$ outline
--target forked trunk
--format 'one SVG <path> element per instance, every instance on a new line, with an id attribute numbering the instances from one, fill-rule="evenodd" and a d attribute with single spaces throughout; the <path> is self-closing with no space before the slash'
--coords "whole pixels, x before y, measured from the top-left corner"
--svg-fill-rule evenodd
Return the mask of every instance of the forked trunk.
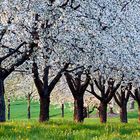
<path id="1" fill-rule="evenodd" d="M 4 92 L 4 81 L 0 79 L 0 122 L 5 122 L 6 121 L 5 112 L 6 112 L 5 105 Z"/>
<path id="2" fill-rule="evenodd" d="M 123 105 L 120 109 L 120 121 L 123 123 L 127 123 L 128 122 L 127 117 L 127 105 Z"/>
<path id="3" fill-rule="evenodd" d="M 106 123 L 107 121 L 107 103 L 102 103 L 101 101 L 99 108 L 99 112 L 100 122 L 102 123 Z"/>
<path id="4" fill-rule="evenodd" d="M 39 121 L 42 122 L 50 120 L 49 119 L 49 111 L 50 101 L 50 97 L 40 97 L 40 116 Z"/>
<path id="5" fill-rule="evenodd" d="M 79 97 L 79 98 L 74 99 L 74 121 L 77 122 L 83 122 L 84 121 L 83 112 L 83 97 Z"/>

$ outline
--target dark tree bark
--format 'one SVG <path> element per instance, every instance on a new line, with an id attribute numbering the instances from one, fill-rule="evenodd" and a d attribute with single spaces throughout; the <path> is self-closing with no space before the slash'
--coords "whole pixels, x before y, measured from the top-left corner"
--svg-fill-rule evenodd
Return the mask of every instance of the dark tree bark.
<path id="1" fill-rule="evenodd" d="M 38 91 L 38 93 L 40 97 L 40 110 L 39 121 L 41 122 L 48 121 L 49 119 L 49 113 L 50 99 L 50 95 L 52 92 L 52 91 L 60 79 L 62 75 L 63 72 L 68 68 L 69 64 L 65 64 L 64 66 L 57 74 L 50 83 L 51 84 L 47 84 L 49 83 L 49 71 L 50 67 L 48 66 L 45 67 L 44 72 L 43 80 L 40 79 L 38 71 L 38 67 L 36 63 L 34 61 L 32 71 L 34 75 L 33 74 L 34 78 L 34 82 Z"/>
<path id="2" fill-rule="evenodd" d="M 121 86 L 121 91 L 120 95 L 117 91 L 117 93 L 114 97 L 114 98 L 116 102 L 120 108 L 120 121 L 123 123 L 127 123 L 128 122 L 127 115 L 127 105 L 129 98 L 131 94 L 132 85 L 130 82 L 127 87 Z"/>
<path id="3" fill-rule="evenodd" d="M 11 105 L 10 97 L 8 97 L 8 112 L 7 110 L 8 114 L 8 120 L 10 120 L 10 105 L 11 107 L 10 103 Z"/>
<path id="4" fill-rule="evenodd" d="M 120 121 L 123 123 L 127 123 L 128 122 L 127 115 L 127 105 L 124 104 L 120 109 Z"/>
<path id="5" fill-rule="evenodd" d="M 34 92 L 32 88 L 32 91 L 30 92 L 26 95 L 27 103 L 27 118 L 30 119 L 31 117 L 31 102 L 34 96 L 33 95 Z"/>
<path id="6" fill-rule="evenodd" d="M 87 107 L 83 107 L 83 118 L 88 118 L 88 116 Z"/>
<path id="7" fill-rule="evenodd" d="M 28 93 L 27 102 L 28 102 L 27 111 L 28 112 L 27 115 L 28 119 L 32 118 L 31 117 L 31 95 L 32 94 Z"/>
<path id="8" fill-rule="evenodd" d="M 62 104 L 61 107 L 61 115 L 63 119 L 64 116 L 64 104 Z"/>
<path id="9" fill-rule="evenodd" d="M 84 120 L 83 111 L 84 107 L 84 103 L 83 98 L 85 91 L 89 83 L 90 79 L 91 78 L 87 75 L 89 74 L 86 74 L 86 80 L 82 84 L 81 77 L 83 73 L 83 71 L 81 71 L 77 73 L 77 77 L 73 78 L 75 77 L 71 77 L 73 76 L 67 72 L 65 74 L 66 79 L 69 87 L 72 93 L 74 100 L 74 121 L 77 122 L 83 122 Z"/>
<path id="10" fill-rule="evenodd" d="M 4 83 L 3 79 L 0 79 L 0 122 L 4 122 L 6 120 L 5 113 L 6 113 L 5 109 L 5 105 L 4 92 Z M 0 76 L 1 76 L 1 75 L 0 74 Z"/>
<path id="11" fill-rule="evenodd" d="M 138 121 L 140 124 L 140 87 L 139 87 L 135 89 L 134 94 L 132 92 L 131 95 L 134 99 L 134 101 L 135 99 L 138 105 Z"/>
<path id="12" fill-rule="evenodd" d="M 138 121 L 140 124 L 140 105 L 138 105 Z"/>
<path id="13" fill-rule="evenodd" d="M 121 84 L 121 80 L 115 87 L 114 84 L 115 82 L 111 77 L 108 81 L 108 86 L 106 91 L 105 88 L 105 81 L 102 76 L 100 76 L 98 82 L 95 78 L 94 82 L 96 86 L 99 90 L 101 94 L 101 96 L 100 96 L 95 92 L 93 83 L 91 81 L 90 85 L 91 87 L 91 91 L 92 92 L 88 91 L 92 94 L 99 100 L 100 100 L 100 105 L 98 109 L 99 109 L 99 115 L 101 124 L 102 123 L 106 123 L 107 121 L 107 105 L 111 100 L 115 94 L 117 90 Z"/>
<path id="14" fill-rule="evenodd" d="M 40 97 L 40 112 L 39 121 L 42 122 L 50 120 L 49 119 L 49 111 L 50 101 L 50 97 Z"/>
<path id="15" fill-rule="evenodd" d="M 83 104 L 84 104 L 83 101 L 83 97 L 75 99 L 74 100 L 74 121 L 77 122 L 83 122 L 84 118 L 83 109 L 84 109 Z"/>
<path id="16" fill-rule="evenodd" d="M 101 101 L 99 108 L 99 112 L 100 122 L 102 123 L 106 123 L 107 119 L 107 104 L 102 102 Z"/>

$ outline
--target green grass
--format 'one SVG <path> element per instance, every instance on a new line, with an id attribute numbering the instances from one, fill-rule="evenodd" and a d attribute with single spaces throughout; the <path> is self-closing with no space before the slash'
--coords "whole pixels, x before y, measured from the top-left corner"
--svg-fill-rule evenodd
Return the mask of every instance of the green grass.
<path id="1" fill-rule="evenodd" d="M 66 107 L 66 111 L 65 118 L 61 119 L 61 111 L 59 107 L 55 106 L 51 106 L 51 110 L 50 115 L 51 117 L 49 122 L 43 123 L 39 123 L 38 120 L 39 108 L 39 104 L 34 102 L 32 102 L 31 111 L 32 118 L 29 122 L 27 119 L 26 106 L 27 106 L 25 101 L 16 101 L 11 104 L 11 118 L 12 120 L 5 123 L 1 123 L 0 126 L 0 140 L 140 140 L 140 124 L 137 123 L 137 112 L 129 112 L 128 115 L 129 123 L 127 124 L 121 124 L 118 117 L 114 118 L 108 118 L 108 122 L 105 124 L 100 124 L 99 119 L 100 118 L 89 118 L 84 120 L 86 121 L 82 124 L 77 124 L 73 122 L 72 117 L 72 112 L 68 106 L 67 104 Z"/>
<path id="2" fill-rule="evenodd" d="M 26 101 L 20 100 L 16 101 L 11 102 L 11 113 L 10 117 L 11 116 L 10 118 L 13 120 L 19 120 L 23 119 L 26 120 L 27 118 L 27 105 Z M 37 102 L 31 102 L 31 119 L 35 119 L 38 118 L 39 114 L 39 103 Z M 51 105 L 50 108 L 50 117 L 61 117 L 61 109 L 59 105 Z M 65 117 L 67 118 L 72 117 L 72 113 L 73 114 L 71 109 L 70 108 L 68 104 L 66 104 L 65 107 L 66 108 L 65 111 Z"/>
<path id="3" fill-rule="evenodd" d="M 140 125 L 138 124 L 137 124 L 136 120 L 132 119 L 130 123 L 126 124 L 120 124 L 119 121 L 115 120 L 111 120 L 106 124 L 100 124 L 98 119 L 86 119 L 84 124 L 76 124 L 71 121 L 70 121 L 63 119 L 52 119 L 50 122 L 46 123 L 41 123 L 41 124 L 34 120 L 35 121 L 13 121 L 4 123 L 0 125 L 0 139 L 3 140 L 54 140 L 125 140 L 139 140 L 140 138 Z"/>

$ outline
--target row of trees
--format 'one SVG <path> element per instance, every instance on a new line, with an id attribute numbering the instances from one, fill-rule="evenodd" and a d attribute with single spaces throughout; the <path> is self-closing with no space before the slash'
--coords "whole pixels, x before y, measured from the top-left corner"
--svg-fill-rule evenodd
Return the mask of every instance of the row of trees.
<path id="1" fill-rule="evenodd" d="M 107 86 L 103 88 L 107 88 L 106 93 L 105 93 L 103 97 L 101 96 L 101 98 L 97 90 L 95 93 L 95 88 L 97 88 L 97 86 L 94 86 L 93 83 L 88 84 L 90 85 L 89 88 L 85 88 L 84 92 L 85 91 L 88 92 L 92 93 L 93 96 L 94 94 L 93 98 L 89 96 L 89 97 L 87 95 L 87 98 L 85 102 L 84 99 L 84 94 L 85 92 L 80 96 L 74 92 L 75 94 L 72 94 L 74 99 L 74 100 L 69 97 L 64 97 L 67 96 L 71 96 L 68 94 L 62 93 L 62 90 L 64 90 L 67 92 L 70 92 L 65 90 L 68 88 L 63 86 L 66 83 L 62 83 L 62 86 L 64 87 L 60 87 L 60 86 L 55 89 L 57 93 L 62 95 L 59 95 L 55 94 L 52 91 L 51 93 L 55 97 L 51 98 L 51 99 L 55 100 L 61 100 L 62 110 L 62 116 L 64 116 L 64 101 L 68 101 L 70 102 L 74 101 L 74 120 L 77 122 L 82 122 L 86 116 L 87 117 L 88 117 L 89 109 L 85 110 L 85 106 L 84 108 L 85 103 L 93 106 L 93 108 L 97 108 L 98 111 L 99 109 L 99 115 L 101 122 L 105 122 L 107 121 L 107 105 L 110 103 L 106 103 L 106 102 L 107 94 L 109 94 L 108 91 L 109 90 Z M 127 122 L 127 105 L 129 97 L 132 96 L 138 103 L 139 104 L 139 95 L 139 88 L 134 91 L 134 94 L 132 90 L 132 85 L 133 84 L 129 83 L 125 86 L 121 86 L 120 88 L 114 95 L 111 99 L 114 97 L 115 100 L 118 105 L 119 105 L 120 109 L 120 118 L 121 122 Z M 16 92 L 16 90 L 17 90 L 22 93 L 19 93 L 15 96 L 21 96 L 20 94 L 22 94 L 22 97 L 26 96 L 28 104 L 28 117 L 30 120 L 30 105 L 31 99 L 35 96 L 33 96 L 35 91 L 31 85 L 32 85 L 32 80 L 31 80 L 28 78 L 28 82 L 30 80 L 27 86 L 24 88 L 22 84 L 20 84 L 19 88 L 15 89 L 15 87 L 13 91 L 10 92 Z M 9 112 L 8 116 L 10 116 L 10 98 L 8 98 L 8 112 Z M 70 84 L 76 84 L 77 83 L 68 83 L 70 90 L 73 91 L 75 90 L 73 85 L 73 89 Z M 25 89 L 29 89 L 26 92 L 29 94 L 24 94 L 23 95 L 22 88 L 23 90 Z M 70 77 L 72 82 L 74 79 L 72 81 L 72 76 L 70 74 L 66 76 L 65 75 L 66 79 L 69 77 Z M 92 102 L 95 102 L 91 104 L 87 101 L 89 100 L 88 98 L 92 98 Z M 108 84 L 109 88 L 110 87 L 109 82 L 114 82 L 113 79 L 109 79 Z M 45 106 L 49 109 L 49 103 Z M 49 116 L 49 111 L 46 111 L 46 115 L 48 112 L 48 118 Z M 81 85 L 84 86 L 86 82 L 85 82 Z M 11 87 L 9 83 L 7 86 Z M 19 85 L 13 85 L 17 87 Z M 76 77 L 77 81 L 78 83 L 78 79 Z M 50 99 L 50 95 L 49 94 L 49 99 Z M 106 106 L 102 106 L 105 104 Z M 61 90 L 61 88 L 62 88 L 64 89 Z M 44 105 L 44 103 L 41 104 Z M 89 80 L 84 80 L 87 81 Z M 59 90 L 60 88 L 60 91 L 57 90 Z M 80 91 L 79 94 L 81 93 Z M 61 98 L 63 99 L 58 99 Z M 91 86 L 91 90 L 90 88 Z"/>
<path id="2" fill-rule="evenodd" d="M 65 86 L 63 82 L 61 83 L 59 82 L 55 89 L 56 90 L 52 92 L 51 101 L 52 102 L 56 105 L 60 104 L 61 108 L 62 117 L 64 117 L 64 103 L 72 103 L 74 100 L 74 109 L 76 109 L 80 111 L 81 110 L 83 117 L 83 121 L 85 117 L 89 117 L 89 114 L 93 112 L 96 107 L 98 113 L 99 110 L 99 115 L 102 123 L 102 119 L 107 119 L 103 117 L 107 117 L 107 116 L 102 116 L 104 115 L 100 114 L 101 101 L 98 99 L 100 97 L 97 95 L 93 96 L 85 95 L 87 97 L 83 97 L 84 100 L 79 99 L 84 103 L 80 104 L 83 105 L 83 111 L 77 104 L 78 102 L 75 103 L 75 97 L 73 100 L 69 94 L 68 88 L 66 87 L 63 86 Z M 121 86 L 120 91 L 120 93 L 117 92 L 114 96 L 114 98 L 117 104 L 119 105 L 120 109 L 120 118 L 121 122 L 127 122 L 127 105 L 129 97 L 130 96 L 131 96 L 136 100 L 134 95 L 139 96 L 139 93 L 136 94 L 136 90 L 135 89 L 134 94 L 130 91 L 132 91 L 132 86 L 130 82 L 125 88 L 125 86 Z M 19 99 L 25 99 L 26 96 L 26 98 L 28 106 L 27 113 L 28 111 L 28 119 L 30 119 L 30 111 L 31 101 L 34 97 L 34 100 L 38 101 L 38 96 L 34 93 L 37 92 L 33 89 L 36 87 L 31 86 L 33 82 L 32 80 L 28 78 L 28 85 L 26 85 L 26 89 L 28 89 L 28 92 L 22 91 L 23 88 L 23 90 L 25 89 L 22 84 L 23 83 L 20 83 L 18 88 L 13 87 L 13 90 L 9 91 L 15 94 L 12 95 L 18 96 Z M 12 94 L 8 95 L 8 119 L 10 119 L 10 97 L 14 97 L 11 95 Z M 12 88 L 12 86 L 14 86 L 18 87 L 18 85 L 16 83 L 15 85 L 10 85 L 11 81 L 13 82 L 16 81 L 17 83 L 16 78 L 11 80 L 6 81 L 9 82 L 7 86 L 9 86 L 11 90 Z M 77 117 L 76 112 L 76 110 L 74 110 L 74 121 L 75 119 L 76 123 L 78 119 L 76 118 L 75 117 Z M 112 108 L 113 110 L 114 108 L 112 105 L 111 108 L 109 105 L 110 111 L 109 113 L 113 115 L 114 111 L 110 109 Z M 93 93 L 88 89 L 85 91 L 88 92 Z M 63 90 L 68 93 L 62 93 L 62 89 Z M 17 79 L 18 81 L 22 79 L 23 81 L 23 76 L 21 79 Z M 79 100 L 78 94 L 77 96 L 77 100 Z M 107 112 L 103 112 L 106 115 L 107 115 Z M 90 108 L 92 110 L 89 110 L 89 106 Z M 98 98 L 97 98 L 94 97 L 98 96 Z M 104 110 L 103 108 L 102 111 L 104 111 Z M 20 75 L 17 76 L 20 77 Z M 92 86 L 91 90 L 93 88 Z M 96 94 L 95 91 L 94 94 Z M 103 102 L 104 98 L 102 101 Z M 105 110 L 106 111 L 107 111 L 107 109 Z M 63 87 L 61 87 L 62 85 Z M 91 95 L 93 95 L 92 93 Z M 14 98 L 16 98 L 15 96 Z M 80 122 L 79 120 L 78 122 Z M 58 91 L 59 90 L 61 91 Z M 54 93 L 55 92 L 57 93 Z M 37 96 L 34 96 L 35 95 Z M 81 115 L 80 116 L 81 118 Z"/>
<path id="3" fill-rule="evenodd" d="M 41 122 L 49 120 L 49 114 L 50 96 L 54 88 L 64 73 L 69 87 L 72 93 L 74 100 L 74 120 L 77 122 L 83 122 L 83 96 L 89 84 L 91 89 L 87 89 L 100 101 L 99 112 L 100 119 L 103 123 L 107 121 L 107 105 L 114 96 L 116 101 L 120 105 L 122 110 L 126 110 L 126 104 L 132 88 L 128 83 L 132 82 L 138 94 L 140 94 L 138 88 L 139 90 L 140 52 L 139 25 L 140 20 L 138 19 L 139 3 L 131 1 L 127 3 L 125 2 L 110 0 L 112 1 L 100 0 L 102 1 L 90 0 L 84 1 L 74 0 L 58 1 L 52 0 L 45 1 L 41 0 L 29 1 L 0 1 L 0 14 L 0 62 L 0 122 L 5 121 L 5 110 L 4 87 L 4 81 L 14 71 L 24 72 L 32 75 L 40 98 L 40 115 L 39 119 Z M 95 86 L 100 91 L 101 96 L 97 93 Z M 121 113 L 123 120 L 125 115 Z M 122 88 L 123 84 L 125 85 L 125 89 Z M 118 90 L 121 85 L 121 92 Z M 138 99 L 139 95 L 134 98 Z"/>

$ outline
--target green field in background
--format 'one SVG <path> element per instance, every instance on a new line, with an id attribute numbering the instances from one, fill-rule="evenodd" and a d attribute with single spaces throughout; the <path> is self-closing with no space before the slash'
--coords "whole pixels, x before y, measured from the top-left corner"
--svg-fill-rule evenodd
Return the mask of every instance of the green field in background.
<path id="1" fill-rule="evenodd" d="M 11 120 L 19 120 L 23 119 L 26 120 L 27 118 L 27 102 L 23 100 L 24 101 L 20 100 L 17 100 L 19 101 L 13 101 L 11 102 L 10 111 L 11 112 L 10 115 Z M 31 104 L 31 119 L 38 119 L 39 113 L 39 102 L 36 102 L 32 101 Z M 61 105 L 51 105 L 50 108 L 50 117 L 54 118 L 55 117 L 61 117 Z M 66 119 L 68 117 L 72 117 L 73 112 L 72 109 L 69 104 L 65 104 L 65 115 Z"/>
<path id="2" fill-rule="evenodd" d="M 16 101 L 12 101 L 11 104 L 11 119 L 14 120 L 19 120 L 23 119 L 26 120 L 27 118 L 27 102 L 24 100 L 18 100 Z M 61 119 L 61 105 L 51 105 L 50 108 L 50 118 L 56 118 L 60 117 Z M 31 119 L 38 119 L 39 113 L 39 102 L 36 102 L 32 101 L 31 104 Z M 73 115 L 73 106 L 68 104 L 65 104 L 65 118 L 69 118 L 71 119 Z M 130 112 L 128 112 L 128 119 L 133 119 L 137 118 L 138 114 L 137 113 L 137 106 L 136 106 L 134 111 Z M 97 110 L 96 110 L 91 114 L 96 114 Z M 117 118 L 119 119 L 118 116 Z"/>

